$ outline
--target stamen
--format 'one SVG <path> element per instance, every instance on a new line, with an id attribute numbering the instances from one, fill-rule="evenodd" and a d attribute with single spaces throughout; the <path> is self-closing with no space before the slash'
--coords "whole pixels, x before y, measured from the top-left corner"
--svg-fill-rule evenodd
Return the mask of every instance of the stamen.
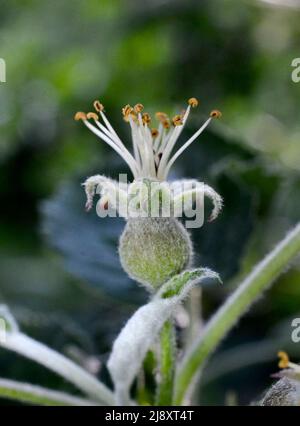
<path id="1" fill-rule="evenodd" d="M 93 104 L 94 107 L 97 112 L 100 112 L 104 110 L 104 108 L 103 104 L 101 104 L 99 100 L 95 100 Z"/>
<path id="2" fill-rule="evenodd" d="M 109 122 L 104 112 L 104 107 L 99 100 L 95 100 L 93 104 L 96 112 L 77 112 L 74 117 L 75 120 L 82 120 L 87 127 L 100 138 L 113 148 L 118 154 L 122 156 L 129 166 L 135 177 L 144 176 L 152 176 L 161 180 L 166 178 L 170 168 L 174 162 L 181 154 L 200 134 L 206 127 L 213 118 L 220 118 L 222 114 L 217 110 L 211 111 L 209 118 L 187 142 L 181 146 L 170 160 L 171 153 L 183 129 L 191 109 L 197 107 L 200 101 L 193 97 L 188 100 L 187 109 L 176 115 L 171 120 L 165 112 L 156 112 L 155 116 L 159 122 L 158 129 L 154 128 L 150 129 L 148 125 L 152 122 L 150 114 L 146 112 L 142 113 L 144 107 L 141 103 L 137 103 L 134 107 L 128 104 L 122 108 L 122 112 L 124 120 L 130 123 L 132 135 L 133 149 L 133 155 L 129 152 Z M 93 124 L 90 120 L 94 120 Z M 174 128 L 170 128 L 172 124 Z"/>
<path id="3" fill-rule="evenodd" d="M 174 126 L 178 126 L 183 125 L 182 117 L 183 119 L 182 115 L 176 115 L 172 118 L 172 122 Z"/>
<path id="4" fill-rule="evenodd" d="M 133 110 L 129 115 L 128 117 L 131 117 L 135 123 L 138 122 L 138 117 L 137 115 Z"/>
<path id="5" fill-rule="evenodd" d="M 81 120 L 86 120 L 87 118 L 86 114 L 83 112 L 80 111 L 76 113 L 74 117 L 74 120 L 78 121 Z"/>
<path id="6" fill-rule="evenodd" d="M 104 108 L 102 104 L 98 101 L 94 101 L 94 106 L 101 116 L 107 129 L 105 131 L 105 126 L 103 126 L 98 120 L 94 120 L 99 128 L 120 146 L 124 147 L 124 145 L 116 132 L 106 117 L 104 113 Z"/>
<path id="7" fill-rule="evenodd" d="M 122 112 L 123 116 L 125 116 L 129 114 L 133 111 L 133 108 L 128 104 L 126 105 L 122 108 Z"/>
<path id="8" fill-rule="evenodd" d="M 292 362 L 290 361 L 287 353 L 283 351 L 277 352 L 280 359 L 279 364 L 278 364 L 280 368 L 285 369 L 289 369 L 291 370 L 299 376 L 300 374 L 300 365 Z"/>
<path id="9" fill-rule="evenodd" d="M 127 114 L 129 115 L 124 115 L 123 120 L 124 118 L 124 121 L 128 123 L 130 120 L 130 118 L 129 118 L 131 114 Z"/>
<path id="10" fill-rule="evenodd" d="M 157 175 L 159 179 L 161 179 L 166 175 L 165 172 L 166 165 L 173 148 L 181 133 L 183 129 L 188 117 L 190 112 L 191 106 L 189 105 L 182 118 L 182 120 L 183 124 L 181 126 L 177 126 L 172 129 L 169 133 L 165 141 L 163 153 L 159 166 Z"/>
<path id="11" fill-rule="evenodd" d="M 100 123 L 98 115 L 95 113 L 91 112 L 87 114 L 87 119 L 93 119 L 98 128 L 105 134 L 115 143 L 121 147 L 119 148 L 126 149 L 123 143 L 116 133 L 112 128 L 105 117 L 103 112 L 100 112 L 101 115 L 104 120 L 104 121 L 108 126 L 108 128 L 104 126 L 104 125 Z"/>
<path id="12" fill-rule="evenodd" d="M 169 119 L 166 119 L 162 121 L 162 126 L 163 124 L 164 129 L 169 129 L 170 127 L 170 123 Z"/>
<path id="13" fill-rule="evenodd" d="M 99 120 L 99 116 L 95 113 L 94 112 L 91 112 L 87 113 L 86 117 L 89 121 L 89 119 L 93 119 L 93 120 L 97 121 Z"/>
<path id="14" fill-rule="evenodd" d="M 143 111 L 144 107 L 141 103 L 139 103 L 135 105 L 134 108 L 135 113 L 137 114 Z"/>
<path id="15" fill-rule="evenodd" d="M 134 176 L 138 176 L 138 165 L 135 159 L 131 154 L 125 147 L 124 144 L 122 147 L 118 145 L 111 139 L 102 132 L 96 127 L 89 122 L 89 121 L 85 119 L 84 124 L 95 134 L 109 145 L 126 161 L 130 168 Z"/>
<path id="16" fill-rule="evenodd" d="M 212 117 L 211 117 L 206 120 L 206 121 L 190 139 L 182 145 L 169 161 L 166 166 L 164 172 L 164 179 L 167 176 L 171 166 L 173 165 L 176 160 L 185 150 L 205 129 L 208 125 L 212 119 Z"/>
<path id="17" fill-rule="evenodd" d="M 166 113 L 162 112 L 156 112 L 155 115 L 156 119 L 160 121 L 164 121 L 164 120 L 168 119 L 168 115 Z"/>
<path id="18" fill-rule="evenodd" d="M 289 364 L 289 357 L 287 353 L 283 351 L 279 351 L 278 354 L 279 359 L 280 359 L 278 364 L 279 368 L 284 369 L 288 368 Z"/>
<path id="19" fill-rule="evenodd" d="M 129 121 L 131 126 L 133 142 L 134 146 L 134 155 L 140 169 L 140 172 L 146 175 L 148 174 L 147 166 L 148 162 L 147 157 L 147 147 L 144 141 L 144 137 L 142 131 L 143 124 L 140 112 L 136 117 L 135 123 L 130 113 L 129 117 Z"/>
<path id="20" fill-rule="evenodd" d="M 157 138 L 158 134 L 159 136 L 159 132 L 156 128 L 152 128 L 151 130 L 151 134 L 154 139 Z"/>
<path id="21" fill-rule="evenodd" d="M 155 115 L 155 117 L 159 120 L 166 118 L 167 114 L 166 114 L 163 112 L 156 112 Z"/>
<path id="22" fill-rule="evenodd" d="M 151 117 L 149 113 L 143 113 L 142 116 L 142 120 L 144 124 L 149 124 L 151 121 Z"/>
<path id="23" fill-rule="evenodd" d="M 194 108 L 198 106 L 199 102 L 195 97 L 193 97 L 188 100 L 188 104 L 192 106 Z"/>
<path id="24" fill-rule="evenodd" d="M 154 142 L 153 147 L 155 154 L 157 154 L 159 149 L 162 145 L 164 140 L 165 140 L 166 135 L 166 131 L 163 127 L 162 123 L 160 123 L 158 129 L 158 138 L 157 136 Z"/>
<path id="25" fill-rule="evenodd" d="M 132 107 L 128 104 L 126 106 L 122 108 L 122 113 L 125 121 L 128 122 L 129 122 L 129 117 L 131 116 L 134 111 Z"/>
<path id="26" fill-rule="evenodd" d="M 210 117 L 215 118 L 221 118 L 222 114 L 219 110 L 212 110 L 210 114 Z"/>
<path id="27" fill-rule="evenodd" d="M 167 114 L 163 112 L 156 112 L 155 115 L 156 119 L 161 123 L 164 129 L 169 129 L 170 127 L 170 122 L 169 118 Z"/>
<path id="28" fill-rule="evenodd" d="M 143 173 L 145 173 L 145 176 L 149 175 L 154 177 L 156 173 L 155 168 L 155 164 L 152 144 L 151 133 L 147 125 L 150 123 L 151 119 L 150 115 L 147 113 L 142 114 L 140 112 L 138 115 L 138 124 L 139 122 L 138 131 L 139 135 L 143 145 L 144 145 L 144 150 L 143 155 L 144 153 L 143 169 Z"/>
<path id="29" fill-rule="evenodd" d="M 139 168 L 141 169 L 142 163 L 141 154 L 140 150 L 138 137 L 136 127 L 137 127 L 136 124 L 137 117 L 133 118 L 131 114 L 129 117 L 129 123 L 131 128 L 132 140 L 133 147 L 134 151 L 134 156 L 137 162 Z"/>

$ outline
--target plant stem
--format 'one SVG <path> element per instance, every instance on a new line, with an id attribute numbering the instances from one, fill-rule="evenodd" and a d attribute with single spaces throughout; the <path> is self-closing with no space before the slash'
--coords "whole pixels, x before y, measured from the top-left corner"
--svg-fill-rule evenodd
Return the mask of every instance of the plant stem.
<path id="1" fill-rule="evenodd" d="M 11 331 L 13 332 L 8 332 L 5 340 L 0 346 L 20 354 L 48 368 L 75 385 L 85 393 L 94 399 L 108 405 L 114 405 L 114 400 L 113 393 L 93 376 L 76 364 L 64 356 L 43 344 L 18 331 Z"/>
<path id="2" fill-rule="evenodd" d="M 187 327 L 184 345 L 187 349 L 199 335 L 203 326 L 202 313 L 202 287 L 194 287 L 191 291 L 190 296 L 188 300 L 188 310 L 190 319 L 189 327 Z"/>
<path id="3" fill-rule="evenodd" d="M 164 325 L 160 333 L 160 381 L 158 385 L 156 400 L 156 405 L 161 406 L 167 406 L 172 405 L 173 397 L 174 386 L 175 366 L 175 360 L 176 356 L 175 351 L 175 328 L 172 320 L 168 320 Z"/>
<path id="4" fill-rule="evenodd" d="M 208 323 L 204 329 L 202 334 L 195 342 L 185 356 L 179 369 L 176 380 L 175 392 L 175 402 L 177 406 L 181 404 L 187 391 L 195 376 L 199 371 L 207 357 L 212 353 L 223 338 L 236 323 L 241 315 L 245 313 L 250 306 L 290 263 L 297 255 L 300 251 L 300 222 L 254 269 L 251 274 L 247 277 L 220 308 Z"/>
<path id="5" fill-rule="evenodd" d="M 98 403 L 73 396 L 63 392 L 55 391 L 38 386 L 5 379 L 0 379 L 0 396 L 7 399 L 11 399 L 36 405 L 57 406 L 94 406 L 99 405 Z"/>

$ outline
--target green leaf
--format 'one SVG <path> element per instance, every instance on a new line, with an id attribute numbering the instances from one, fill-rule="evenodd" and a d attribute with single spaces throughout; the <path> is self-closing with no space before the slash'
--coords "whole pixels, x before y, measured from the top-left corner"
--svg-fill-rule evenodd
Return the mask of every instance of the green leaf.
<path id="1" fill-rule="evenodd" d="M 207 268 L 200 268 L 190 271 L 186 271 L 176 276 L 171 279 L 165 284 L 162 287 L 157 294 L 158 297 L 163 298 L 169 298 L 174 296 L 178 296 L 181 292 L 185 290 L 185 289 L 188 284 L 190 289 L 191 284 L 195 282 L 199 282 L 199 280 L 205 280 L 210 278 L 219 280 L 221 282 L 219 275 L 215 272 Z"/>

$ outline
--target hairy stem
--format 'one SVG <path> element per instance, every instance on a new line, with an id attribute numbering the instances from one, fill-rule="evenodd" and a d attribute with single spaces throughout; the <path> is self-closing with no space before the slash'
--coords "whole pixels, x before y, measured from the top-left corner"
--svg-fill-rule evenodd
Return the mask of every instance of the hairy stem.
<path id="1" fill-rule="evenodd" d="M 6 379 L 0 379 L 0 397 L 21 401 L 36 405 L 53 406 L 94 406 L 99 405 L 98 403 L 81 398 L 76 397 L 63 392 L 55 391 L 38 386 Z"/>
<path id="2" fill-rule="evenodd" d="M 188 300 L 188 308 L 190 320 L 189 321 L 189 326 L 186 331 L 185 342 L 185 348 L 189 347 L 199 335 L 203 326 L 202 313 L 202 287 L 194 287 L 191 291 L 190 296 Z"/>
<path id="3" fill-rule="evenodd" d="M 215 349 L 222 339 L 237 322 L 240 316 L 245 313 L 250 306 L 289 264 L 300 252 L 300 222 L 254 269 L 233 293 L 207 324 L 201 335 L 195 342 L 185 356 L 178 371 L 175 390 L 175 403 L 179 405 L 181 404 L 187 391 L 195 376 L 207 358 Z"/>
<path id="4" fill-rule="evenodd" d="M 69 359 L 43 344 L 33 339 L 18 331 L 7 332 L 7 336 L 4 342 L 1 342 L 0 346 L 13 351 L 34 361 L 53 371 L 75 385 L 75 386 L 94 399 L 108 405 L 114 405 L 114 400 L 113 393 L 93 376 L 80 367 Z"/>
<path id="5" fill-rule="evenodd" d="M 175 328 L 172 320 L 168 320 L 164 325 L 160 333 L 160 381 L 158 385 L 156 400 L 156 405 L 161 406 L 167 406 L 171 405 L 173 400 L 174 382 L 176 356 L 175 351 Z"/>

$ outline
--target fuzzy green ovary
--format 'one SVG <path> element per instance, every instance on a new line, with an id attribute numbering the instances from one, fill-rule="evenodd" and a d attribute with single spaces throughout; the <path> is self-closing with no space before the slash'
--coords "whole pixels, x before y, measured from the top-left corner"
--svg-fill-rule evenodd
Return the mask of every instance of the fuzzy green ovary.
<path id="1" fill-rule="evenodd" d="M 129 219 L 120 240 L 119 254 L 122 265 L 127 274 L 137 281 L 149 287 L 157 288 L 173 276 L 181 272 L 189 265 L 192 255 L 192 248 L 189 235 L 183 226 L 175 218 L 137 218 L 135 219 Z"/>

